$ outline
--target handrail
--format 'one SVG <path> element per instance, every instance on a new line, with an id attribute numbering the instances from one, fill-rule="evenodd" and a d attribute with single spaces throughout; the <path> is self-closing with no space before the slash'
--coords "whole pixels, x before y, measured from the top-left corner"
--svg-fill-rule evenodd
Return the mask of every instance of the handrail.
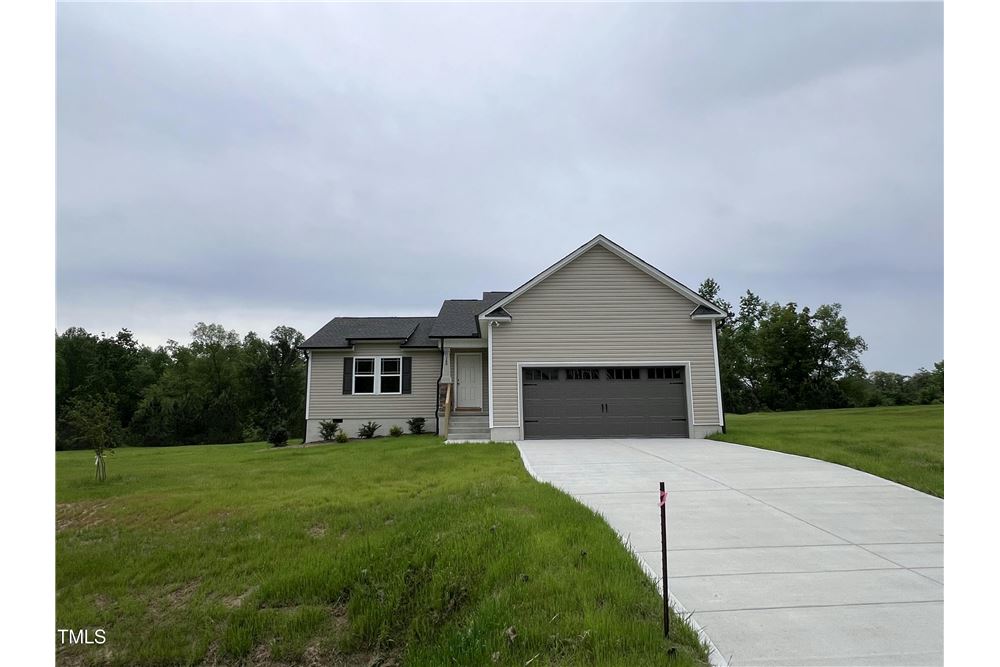
<path id="1" fill-rule="evenodd" d="M 446 387 L 445 406 L 443 430 L 443 436 L 447 439 L 449 430 L 451 409 L 451 400 L 452 384 L 448 383 Z"/>

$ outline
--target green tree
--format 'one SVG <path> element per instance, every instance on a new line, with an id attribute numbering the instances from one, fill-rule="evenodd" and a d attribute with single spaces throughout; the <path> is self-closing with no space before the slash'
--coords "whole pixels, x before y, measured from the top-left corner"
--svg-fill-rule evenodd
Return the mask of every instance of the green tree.
<path id="1" fill-rule="evenodd" d="M 95 452 L 95 478 L 100 482 L 106 481 L 106 469 L 105 456 L 121 444 L 121 428 L 114 406 L 114 396 L 109 396 L 104 398 L 76 397 L 70 400 L 66 414 L 64 418 L 72 443 L 91 449 Z"/>
<path id="2" fill-rule="evenodd" d="M 794 303 L 770 303 L 748 290 L 740 299 L 738 309 L 720 326 L 718 344 L 722 396 L 725 409 L 734 412 L 747 412 L 764 409 L 787 410 L 847 406 L 851 400 L 843 387 L 846 377 L 863 378 L 864 372 L 859 355 L 867 348 L 863 338 L 851 335 L 839 304 L 822 305 L 813 312 Z M 701 295 L 731 312 L 730 304 L 719 298 L 720 286 L 712 279 L 706 279 L 698 289 Z"/>

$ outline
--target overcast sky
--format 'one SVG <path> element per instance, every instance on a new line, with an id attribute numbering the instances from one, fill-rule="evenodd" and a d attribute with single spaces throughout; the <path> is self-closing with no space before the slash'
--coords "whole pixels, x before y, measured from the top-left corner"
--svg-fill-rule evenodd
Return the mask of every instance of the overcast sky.
<path id="1" fill-rule="evenodd" d="M 512 289 L 600 232 L 691 287 L 713 275 L 733 304 L 747 288 L 770 300 L 808 305 L 842 302 L 852 331 L 868 340 L 867 367 L 908 373 L 943 357 L 942 7 L 935 4 L 621 5 L 58 5 L 57 327 L 82 326 L 95 332 L 131 328 L 147 345 L 182 340 L 199 319 L 264 334 L 280 323 L 310 334 L 335 315 L 434 315 L 444 298 L 477 298 L 482 291 Z"/>

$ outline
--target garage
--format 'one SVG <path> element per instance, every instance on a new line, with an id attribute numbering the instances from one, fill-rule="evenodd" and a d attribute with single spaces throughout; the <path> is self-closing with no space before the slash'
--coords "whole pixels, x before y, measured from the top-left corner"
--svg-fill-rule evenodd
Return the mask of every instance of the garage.
<path id="1" fill-rule="evenodd" d="M 524 435 L 526 439 L 623 437 L 689 437 L 685 366 L 658 366 L 585 366 L 563 367 L 523 367 L 521 379 Z"/>

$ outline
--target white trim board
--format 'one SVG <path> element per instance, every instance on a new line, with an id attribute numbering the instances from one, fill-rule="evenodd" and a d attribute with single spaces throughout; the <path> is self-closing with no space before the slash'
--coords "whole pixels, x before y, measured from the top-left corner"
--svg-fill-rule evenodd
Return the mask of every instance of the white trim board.
<path id="1" fill-rule="evenodd" d="M 489 323 L 487 333 L 487 361 L 488 383 L 488 397 L 489 427 L 494 429 L 494 418 L 493 363 L 493 329 L 494 325 Z"/>
<path id="2" fill-rule="evenodd" d="M 719 359 L 717 345 L 718 333 L 718 329 L 714 320 L 709 322 L 712 338 L 715 375 L 716 389 L 719 423 L 720 427 L 724 422 L 723 407 L 721 395 L 721 385 Z"/>
<path id="3" fill-rule="evenodd" d="M 485 337 L 473 337 L 469 338 L 447 338 L 441 339 L 444 348 L 451 349 L 484 349 L 487 344 Z"/>
<path id="4" fill-rule="evenodd" d="M 718 312 L 718 307 L 710 303 L 694 291 L 600 234 L 590 241 L 546 269 L 499 301 L 495 303 L 479 314 L 479 318 L 484 318 L 487 313 L 505 306 L 546 279 L 551 275 L 573 261 L 586 252 L 599 245 L 665 285 L 671 288 L 697 305 L 702 305 Z M 723 313 L 719 312 L 719 317 L 725 317 Z"/>
<path id="5" fill-rule="evenodd" d="M 305 419 L 309 421 L 309 408 L 311 400 L 311 368 L 312 354 L 310 350 L 306 350 L 307 364 L 307 393 L 305 409 Z"/>

